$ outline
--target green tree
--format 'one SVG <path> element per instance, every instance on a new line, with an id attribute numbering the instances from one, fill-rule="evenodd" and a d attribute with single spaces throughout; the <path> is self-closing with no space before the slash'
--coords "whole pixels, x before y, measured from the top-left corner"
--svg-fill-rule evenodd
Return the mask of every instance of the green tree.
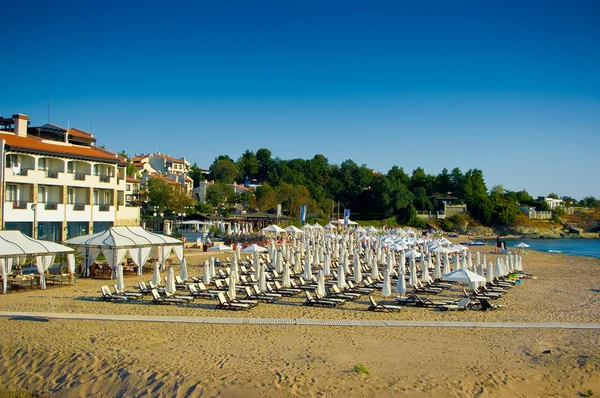
<path id="1" fill-rule="evenodd" d="M 437 175 L 436 182 L 436 189 L 437 193 L 443 196 L 448 195 L 449 192 L 452 192 L 452 183 L 451 176 L 446 168 L 444 168 L 441 173 Z"/>
<path id="2" fill-rule="evenodd" d="M 558 199 L 559 199 L 559 196 L 555 193 L 550 193 L 550 195 L 549 193 L 547 197 L 549 198 Z"/>
<path id="3" fill-rule="evenodd" d="M 240 193 L 237 197 L 236 201 L 246 208 L 250 208 L 252 209 L 256 208 L 257 201 L 256 200 L 254 193 L 250 190 L 245 190 Z"/>
<path id="4" fill-rule="evenodd" d="M 237 166 L 229 157 L 225 155 L 221 155 L 211 164 L 210 168 L 210 173 L 211 177 L 214 181 L 226 183 L 234 183 L 239 174 Z"/>
<path id="5" fill-rule="evenodd" d="M 189 172 L 188 174 L 190 178 L 192 178 L 194 187 L 198 187 L 200 182 L 205 180 L 205 177 L 201 170 L 197 165 L 195 162 L 191 167 Z"/>
<path id="6" fill-rule="evenodd" d="M 206 193 L 206 202 L 210 204 L 214 208 L 221 209 L 226 205 L 235 202 L 235 191 L 232 187 L 225 183 L 221 182 L 216 182 L 207 188 Z"/>
<path id="7" fill-rule="evenodd" d="M 493 209 L 492 203 L 487 194 L 487 190 L 482 171 L 477 169 L 472 169 L 467 172 L 464 177 L 464 185 L 463 189 L 464 195 L 464 200 L 468 210 L 474 218 L 485 224 L 489 223 L 492 215 Z"/>
<path id="8" fill-rule="evenodd" d="M 413 189 L 412 194 L 413 192 L 414 198 L 414 205 L 417 210 L 428 211 L 433 211 L 433 206 L 431 202 L 428 197 L 425 187 L 420 186 Z"/>
<path id="9" fill-rule="evenodd" d="M 277 204 L 277 195 L 274 189 L 267 183 L 257 187 L 255 194 L 256 198 L 256 207 L 262 211 L 266 211 L 275 208 Z"/>
<path id="10" fill-rule="evenodd" d="M 301 185 L 294 185 L 286 183 L 282 183 L 277 188 L 277 196 L 278 202 L 282 204 L 282 208 L 287 209 L 290 217 L 294 218 L 298 218 L 301 205 L 307 205 L 309 210 L 314 210 L 315 205 L 311 198 L 307 188 Z"/>
<path id="11" fill-rule="evenodd" d="M 270 150 L 265 148 L 260 148 L 256 153 L 256 158 L 259 164 L 259 167 L 257 179 L 261 182 L 267 181 L 267 179 L 274 165 L 274 161 L 271 158 L 272 154 Z"/>
<path id="12" fill-rule="evenodd" d="M 461 199 L 465 198 L 464 186 L 465 182 L 465 177 L 462 173 L 458 167 L 452 170 L 450 177 L 452 189 L 452 194 L 457 197 Z"/>
<path id="13" fill-rule="evenodd" d="M 165 212 L 172 198 L 172 191 L 169 186 L 167 182 L 157 179 L 151 178 L 146 179 L 147 190 L 148 188 L 149 208 L 157 207 L 160 212 Z"/>
<path id="14" fill-rule="evenodd" d="M 251 150 L 246 150 L 238 160 L 237 163 L 237 167 L 239 171 L 238 181 L 243 182 L 247 179 L 251 180 L 259 176 L 259 172 L 260 164 L 255 154 Z"/>

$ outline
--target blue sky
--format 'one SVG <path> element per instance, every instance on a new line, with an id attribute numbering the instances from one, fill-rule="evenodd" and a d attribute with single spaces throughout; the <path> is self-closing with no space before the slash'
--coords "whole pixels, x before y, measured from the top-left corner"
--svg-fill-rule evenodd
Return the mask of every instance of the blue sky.
<path id="1" fill-rule="evenodd" d="M 218 154 L 227 154 L 236 160 L 246 149 L 268 148 L 281 159 L 311 158 L 319 152 L 338 165 L 348 158 L 384 173 L 395 164 L 410 172 L 418 166 L 435 175 L 443 168 L 482 169 L 489 189 L 498 183 L 511 190 L 527 189 L 534 196 L 554 193 L 581 198 L 590 194 L 600 198 L 600 175 L 598 168 L 600 138 L 600 3 L 596 1 L 275 1 L 233 1 L 150 4 L 143 2 L 24 1 L 4 5 L 2 34 L 5 56 L 0 65 L 4 91 L 0 99 L 0 115 L 26 113 L 34 125 L 48 122 L 48 97 L 51 123 L 93 131 L 99 143 L 114 151 L 125 150 L 130 154 L 160 150 L 207 168 Z"/>

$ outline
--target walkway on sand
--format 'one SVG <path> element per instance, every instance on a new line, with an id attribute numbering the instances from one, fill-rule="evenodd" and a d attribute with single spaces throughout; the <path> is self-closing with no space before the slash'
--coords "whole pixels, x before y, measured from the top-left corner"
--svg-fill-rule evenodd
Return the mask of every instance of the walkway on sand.
<path id="1" fill-rule="evenodd" d="M 506 328 L 513 329 L 536 328 L 567 329 L 587 329 L 600 330 L 600 323 L 544 323 L 522 322 L 463 322 L 429 321 L 376 320 L 345 320 L 323 319 L 289 318 L 259 318 L 237 317 L 193 317 L 159 316 L 113 315 L 91 314 L 59 313 L 24 312 L 0 312 L 0 316 L 12 320 L 48 321 L 52 319 L 71 320 L 110 321 L 187 323 L 202 324 L 232 324 L 255 325 L 291 325 L 374 327 L 439 327 L 462 328 Z"/>

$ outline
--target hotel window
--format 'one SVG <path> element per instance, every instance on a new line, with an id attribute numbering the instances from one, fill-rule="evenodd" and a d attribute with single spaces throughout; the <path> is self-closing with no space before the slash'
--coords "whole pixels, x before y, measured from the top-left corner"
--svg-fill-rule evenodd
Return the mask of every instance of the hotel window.
<path id="1" fill-rule="evenodd" d="M 6 199 L 4 199 L 8 202 L 16 202 L 17 200 L 17 189 L 16 185 L 11 185 L 7 184 L 6 187 Z"/>
<path id="2" fill-rule="evenodd" d="M 47 163 L 45 158 L 42 158 L 38 160 L 38 170 L 47 170 Z"/>
<path id="3" fill-rule="evenodd" d="M 46 187 L 42 186 L 39 186 L 38 189 L 38 203 L 45 203 L 46 201 Z"/>
<path id="4" fill-rule="evenodd" d="M 74 163 L 72 162 L 68 162 L 67 167 L 67 172 L 70 173 L 74 173 Z"/>
<path id="5" fill-rule="evenodd" d="M 68 188 L 67 191 L 67 202 L 68 204 L 72 204 L 75 203 L 75 197 L 73 188 Z"/>

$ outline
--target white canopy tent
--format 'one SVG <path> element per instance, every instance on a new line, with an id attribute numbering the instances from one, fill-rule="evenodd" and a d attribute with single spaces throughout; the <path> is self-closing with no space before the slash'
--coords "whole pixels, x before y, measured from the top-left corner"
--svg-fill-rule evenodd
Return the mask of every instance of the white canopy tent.
<path id="1" fill-rule="evenodd" d="M 127 253 L 138 267 L 138 275 L 142 275 L 142 268 L 151 254 L 157 259 L 163 270 L 165 261 L 173 250 L 180 262 L 183 258 L 183 241 L 171 237 L 152 233 L 139 226 L 121 226 L 110 228 L 102 232 L 68 239 L 64 243 L 69 245 L 76 246 L 84 256 L 83 277 L 90 276 L 90 267 L 101 251 L 104 255 L 108 265 L 114 273 L 116 265 L 121 263 Z"/>
<path id="2" fill-rule="evenodd" d="M 67 261 L 69 268 L 69 274 L 74 275 L 74 260 L 73 249 L 53 242 L 37 240 L 25 235 L 19 231 L 8 230 L 4 231 L 0 231 L 0 274 L 3 280 L 3 293 L 6 293 L 8 275 L 12 269 L 14 259 L 24 256 L 29 257 L 35 257 L 37 270 L 40 275 L 40 285 L 42 289 L 46 289 L 44 273 L 52 266 L 56 254 L 66 253 L 69 255 Z"/>

